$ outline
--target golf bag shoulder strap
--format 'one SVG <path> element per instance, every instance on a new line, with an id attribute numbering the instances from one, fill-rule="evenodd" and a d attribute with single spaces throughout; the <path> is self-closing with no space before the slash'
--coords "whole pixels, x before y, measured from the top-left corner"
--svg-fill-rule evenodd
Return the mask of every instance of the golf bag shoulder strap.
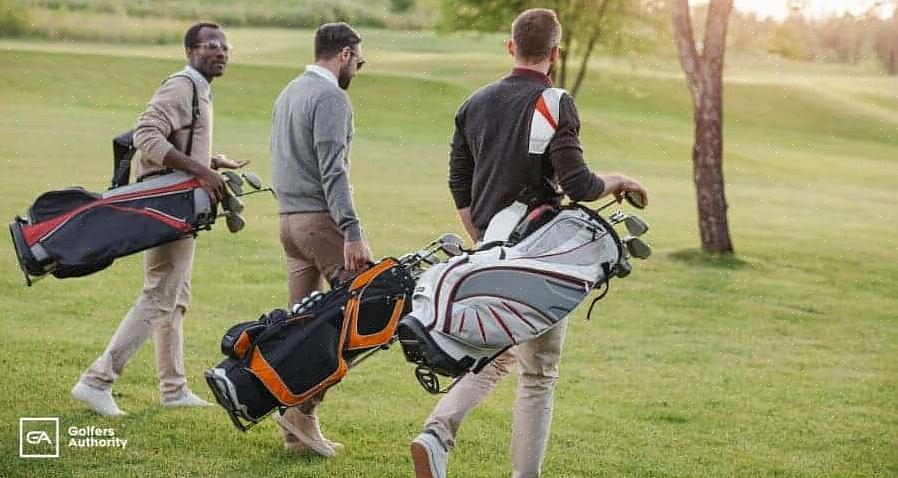
<path id="1" fill-rule="evenodd" d="M 174 78 L 181 77 L 186 78 L 190 81 L 192 88 L 191 117 L 190 131 L 185 152 L 187 156 L 191 155 L 193 144 L 193 139 L 197 121 L 200 115 L 199 102 L 198 93 L 196 83 L 189 75 L 183 74 L 176 74 L 169 77 L 164 83 Z"/>
<path id="2" fill-rule="evenodd" d="M 560 104 L 562 97 L 568 92 L 559 88 L 546 88 L 536 100 L 535 108 L 531 122 L 529 142 L 529 154 L 543 154 L 546 150 L 557 129 L 560 116 Z"/>
<path id="3" fill-rule="evenodd" d="M 130 181 L 131 162 L 137 151 L 133 136 L 135 130 L 131 129 L 113 138 L 113 172 L 110 189 L 128 185 Z M 188 78 L 192 85 L 191 120 L 190 128 L 185 155 L 191 156 L 195 126 L 200 114 L 198 95 L 196 83 L 190 76 L 183 74 L 175 74 L 166 79 L 162 84 L 166 83 L 173 78 L 180 77 Z M 137 180 L 144 179 L 149 175 L 145 175 Z M 171 172 L 169 169 L 162 172 Z"/>

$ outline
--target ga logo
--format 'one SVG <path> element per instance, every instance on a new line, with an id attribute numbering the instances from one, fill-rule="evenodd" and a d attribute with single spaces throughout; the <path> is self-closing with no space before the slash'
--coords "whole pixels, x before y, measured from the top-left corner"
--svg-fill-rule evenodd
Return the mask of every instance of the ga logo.
<path id="1" fill-rule="evenodd" d="M 59 439 L 59 418 L 50 417 L 48 418 L 20 418 L 20 423 L 19 456 L 22 458 L 57 458 L 60 456 Z"/>
<path id="2" fill-rule="evenodd" d="M 26 433 L 26 443 L 33 445 L 44 443 L 49 445 L 53 445 L 53 441 L 52 441 L 48 432 L 44 431 L 30 431 Z"/>

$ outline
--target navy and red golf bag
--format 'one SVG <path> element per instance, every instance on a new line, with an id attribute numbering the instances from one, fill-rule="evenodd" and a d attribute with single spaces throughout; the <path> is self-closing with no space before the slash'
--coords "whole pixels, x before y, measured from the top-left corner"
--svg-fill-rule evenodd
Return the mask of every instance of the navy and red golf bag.
<path id="1" fill-rule="evenodd" d="M 350 280 L 337 285 L 329 292 L 312 294 L 290 310 L 276 309 L 255 321 L 240 323 L 229 329 L 222 339 L 221 350 L 228 358 L 205 372 L 205 378 L 217 401 L 227 412 L 234 425 L 243 432 L 280 407 L 295 406 L 341 381 L 350 367 L 393 341 L 399 319 L 410 311 L 415 282 L 408 268 L 397 259 L 384 259 Z"/>
<path id="2" fill-rule="evenodd" d="M 182 171 L 152 177 L 142 182 L 110 190 L 104 193 L 94 193 L 79 187 L 50 191 L 39 196 L 29 210 L 26 217 L 17 217 L 9 225 L 19 264 L 29 286 L 37 279 L 49 274 L 59 278 L 80 277 L 108 268 L 115 259 L 183 238 L 200 230 L 209 228 L 216 218 L 216 207 L 197 179 Z"/>

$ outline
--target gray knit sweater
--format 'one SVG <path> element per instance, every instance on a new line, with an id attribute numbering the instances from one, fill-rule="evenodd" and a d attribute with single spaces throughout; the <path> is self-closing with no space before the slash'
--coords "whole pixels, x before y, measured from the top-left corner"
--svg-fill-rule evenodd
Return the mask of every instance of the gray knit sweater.
<path id="1" fill-rule="evenodd" d="M 349 153 L 354 133 L 352 108 L 347 94 L 331 80 L 313 71 L 307 71 L 286 86 L 275 101 L 270 144 L 271 166 L 273 186 L 278 196 L 280 214 L 328 211 L 341 229 L 347 242 L 361 239 L 361 226 L 354 207 L 349 180 Z"/>

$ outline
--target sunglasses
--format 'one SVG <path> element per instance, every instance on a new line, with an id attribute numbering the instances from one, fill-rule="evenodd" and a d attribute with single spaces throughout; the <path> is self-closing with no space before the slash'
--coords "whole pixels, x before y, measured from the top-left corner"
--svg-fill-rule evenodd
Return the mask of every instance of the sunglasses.
<path id="1" fill-rule="evenodd" d="M 351 50 L 349 50 L 350 56 L 351 56 L 355 55 L 360 57 L 359 58 L 356 64 L 356 67 L 357 71 L 362 69 L 362 68 L 366 62 L 358 53 Z"/>
<path id="2" fill-rule="evenodd" d="M 232 47 L 227 43 L 215 40 L 210 40 L 212 41 L 208 41 L 194 45 L 194 48 L 204 48 L 213 51 L 220 51 L 229 52 Z"/>

